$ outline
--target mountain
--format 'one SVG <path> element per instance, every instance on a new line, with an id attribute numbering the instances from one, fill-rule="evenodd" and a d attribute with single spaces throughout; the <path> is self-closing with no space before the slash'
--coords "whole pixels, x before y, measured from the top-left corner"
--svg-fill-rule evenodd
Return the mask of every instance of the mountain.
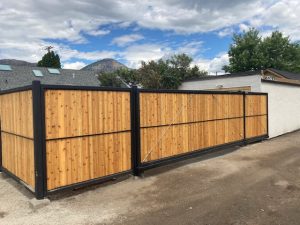
<path id="1" fill-rule="evenodd" d="M 96 73 L 107 72 L 113 72 L 121 68 L 127 68 L 125 65 L 113 59 L 107 58 L 105 59 L 103 59 L 90 64 L 82 68 L 81 70 L 92 70 L 98 72 Z"/>
<path id="2" fill-rule="evenodd" d="M 26 61 L 13 59 L 0 59 L 0 64 L 3 64 L 15 66 L 36 66 L 36 63 L 31 63 Z"/>

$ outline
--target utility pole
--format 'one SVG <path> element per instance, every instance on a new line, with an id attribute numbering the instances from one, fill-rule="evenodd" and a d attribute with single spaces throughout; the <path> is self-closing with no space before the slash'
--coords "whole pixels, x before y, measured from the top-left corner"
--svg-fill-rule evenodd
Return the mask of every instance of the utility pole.
<path id="1" fill-rule="evenodd" d="M 49 54 L 51 52 L 49 51 L 55 47 L 51 46 L 47 46 L 43 49 L 46 50 L 48 51 Z"/>

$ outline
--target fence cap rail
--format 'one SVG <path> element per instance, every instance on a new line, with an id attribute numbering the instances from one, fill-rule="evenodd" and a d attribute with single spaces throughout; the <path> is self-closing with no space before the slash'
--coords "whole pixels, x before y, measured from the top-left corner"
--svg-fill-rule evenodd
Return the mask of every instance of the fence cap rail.
<path id="1" fill-rule="evenodd" d="M 26 85 L 28 86 L 19 87 L 5 90 L 1 90 L 0 93 L 0 95 L 8 94 L 13 93 L 24 91 L 32 90 L 32 85 Z"/>
<path id="2" fill-rule="evenodd" d="M 172 93 L 177 94 L 175 93 L 182 94 L 222 94 L 241 95 L 245 94 L 250 95 L 268 95 L 268 93 L 262 92 L 258 92 L 236 91 L 221 91 L 199 90 L 187 90 L 165 89 L 149 89 L 137 88 L 138 92 L 145 93 Z M 36 80 L 35 80 L 31 83 L 39 83 L 44 90 L 76 90 L 97 91 L 111 91 L 128 92 L 132 91 L 133 88 L 136 88 L 136 85 L 131 88 L 106 87 L 100 86 L 83 86 L 63 85 L 43 84 L 42 85 L 40 81 Z M 30 90 L 32 89 L 32 85 L 26 85 L 28 86 L 19 87 L 0 91 L 0 95 L 5 94 L 23 91 Z"/>
<path id="3" fill-rule="evenodd" d="M 139 89 L 139 92 L 146 93 L 172 93 L 177 94 L 175 93 L 182 94 L 224 94 L 241 95 L 245 94 L 254 95 L 267 95 L 267 93 L 261 92 L 254 92 L 236 91 L 218 91 L 200 90 L 184 90 L 166 89 Z"/>

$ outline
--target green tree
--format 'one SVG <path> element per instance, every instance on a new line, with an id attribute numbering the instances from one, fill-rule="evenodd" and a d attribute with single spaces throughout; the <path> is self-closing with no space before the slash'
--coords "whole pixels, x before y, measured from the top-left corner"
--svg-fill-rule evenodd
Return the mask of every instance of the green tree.
<path id="1" fill-rule="evenodd" d="M 162 89 L 176 89 L 180 86 L 183 81 L 188 79 L 201 77 L 207 75 L 207 71 L 200 70 L 198 66 L 195 66 L 191 68 L 190 64 L 192 63 L 193 59 L 185 54 L 177 54 L 179 55 L 174 55 L 169 59 L 165 60 L 161 59 L 157 61 L 142 62 L 142 65 L 138 72 L 140 84 L 145 88 Z"/>
<path id="2" fill-rule="evenodd" d="M 262 63 L 264 68 L 273 68 L 291 71 L 299 71 L 300 62 L 299 45 L 295 43 L 291 43 L 289 37 L 284 37 L 282 33 L 278 31 L 274 31 L 271 35 L 267 37 L 262 41 L 261 48 L 264 58 Z"/>
<path id="3" fill-rule="evenodd" d="M 123 81 L 130 85 L 134 85 L 134 84 L 142 86 L 143 88 L 164 89 L 176 89 L 180 86 L 183 81 L 188 79 L 201 77 L 207 75 L 207 71 L 200 70 L 198 66 L 191 67 L 192 58 L 183 53 L 178 55 L 174 55 L 169 59 L 165 60 L 161 59 L 157 61 L 142 62 L 141 66 L 138 70 L 126 69 L 122 68 L 112 73 L 105 73 L 100 75 L 99 78 L 102 86 L 112 86 L 116 87 L 121 86 Z"/>
<path id="4" fill-rule="evenodd" d="M 231 73 L 234 72 L 248 71 L 253 70 L 258 70 L 262 68 L 261 63 L 263 59 L 263 55 L 261 51 L 261 38 L 259 35 L 259 31 L 253 28 L 248 31 L 241 34 L 233 34 L 233 44 L 231 44 L 228 52 L 229 58 L 229 65 L 223 67 L 224 70 Z"/>
<path id="5" fill-rule="evenodd" d="M 228 53 L 229 57 L 229 65 L 222 68 L 226 71 L 230 73 L 264 69 L 271 68 L 296 72 L 300 72 L 300 48 L 299 43 L 292 43 L 289 37 L 285 37 L 281 32 L 277 31 L 272 32 L 272 34 L 264 39 L 260 37 L 258 30 L 253 28 L 248 31 L 241 34 L 233 34 L 233 42 L 230 46 Z"/>
<path id="6" fill-rule="evenodd" d="M 200 70 L 200 68 L 196 65 L 194 65 L 191 69 L 190 67 L 186 74 L 184 78 L 184 80 L 186 80 L 196 78 L 200 78 L 204 76 L 207 76 L 208 74 L 208 72 L 204 70 Z"/>
<path id="7" fill-rule="evenodd" d="M 138 70 L 140 83 L 144 88 L 163 89 L 176 89 L 181 84 L 181 80 L 182 80 L 178 73 L 169 65 L 169 61 L 160 59 L 156 62 L 157 61 L 142 62 L 141 68 Z"/>
<path id="8" fill-rule="evenodd" d="M 125 82 L 131 86 L 139 83 L 139 79 L 137 71 L 138 70 L 125 68 L 121 68 L 117 70 L 114 73 Z"/>
<path id="9" fill-rule="evenodd" d="M 101 73 L 99 76 L 99 80 L 101 84 L 101 86 L 122 87 L 124 87 L 126 84 L 130 86 L 134 85 L 139 83 L 138 79 L 138 75 L 136 70 L 132 69 L 125 68 L 121 68 L 113 72 L 109 72 Z"/>
<path id="10" fill-rule="evenodd" d="M 58 54 L 57 54 L 52 51 L 48 51 L 50 52 L 46 53 L 38 63 L 37 66 L 42 67 L 59 68 L 61 68 L 60 58 Z"/>
<path id="11" fill-rule="evenodd" d="M 99 76 L 99 80 L 101 84 L 101 86 L 112 87 L 122 87 L 122 83 L 123 84 L 121 80 L 116 72 L 109 72 L 105 73 L 101 73 Z"/>

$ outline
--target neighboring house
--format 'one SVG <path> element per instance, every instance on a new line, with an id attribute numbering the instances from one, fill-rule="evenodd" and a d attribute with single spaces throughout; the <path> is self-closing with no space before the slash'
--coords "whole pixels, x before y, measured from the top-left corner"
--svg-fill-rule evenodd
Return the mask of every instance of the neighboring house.
<path id="1" fill-rule="evenodd" d="M 269 136 L 274 137 L 289 132 L 300 129 L 300 74 L 298 74 L 272 69 L 268 69 L 263 71 L 239 73 L 216 76 L 209 76 L 198 79 L 191 80 L 183 82 L 179 89 L 184 90 L 212 90 L 241 91 L 264 92 L 268 93 L 269 125 Z"/>
<path id="2" fill-rule="evenodd" d="M 42 67 L 28 66 L 22 66 L 6 65 L 0 64 L 0 90 L 4 90 L 29 85 L 31 84 L 33 80 L 39 80 L 43 84 L 67 85 L 80 86 L 99 86 L 100 84 L 98 79 L 98 75 L 93 71 L 86 70 L 84 71 L 80 70 L 60 69 L 54 69 Z"/>
<path id="3" fill-rule="evenodd" d="M 186 90 L 196 89 L 207 90 L 212 90 L 235 91 L 252 91 L 257 92 L 261 91 L 261 86 L 262 82 L 266 81 L 276 81 L 280 82 L 300 84 L 300 74 L 292 73 L 286 71 L 282 71 L 274 69 L 268 69 L 261 71 L 254 71 L 244 72 L 214 76 L 207 76 L 200 78 L 189 80 L 183 82 L 179 89 Z"/>

